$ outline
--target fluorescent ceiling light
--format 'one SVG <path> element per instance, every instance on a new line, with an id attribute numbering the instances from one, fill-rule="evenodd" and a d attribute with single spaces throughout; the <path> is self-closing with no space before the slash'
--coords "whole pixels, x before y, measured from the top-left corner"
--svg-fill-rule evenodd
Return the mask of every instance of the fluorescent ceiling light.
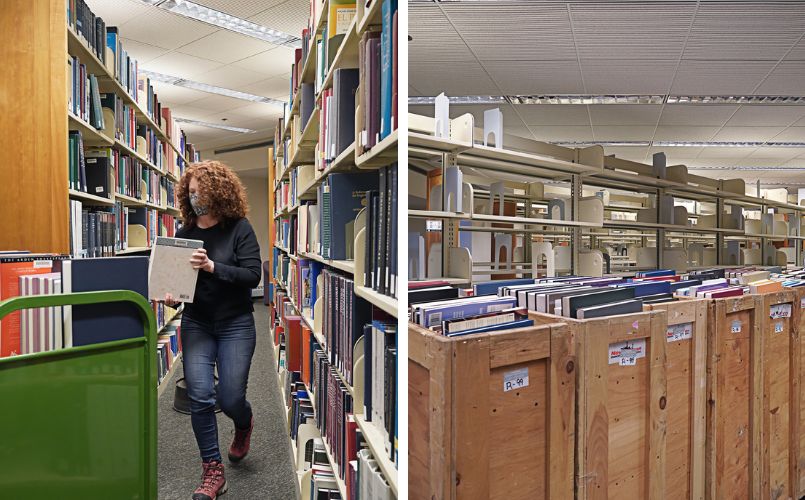
<path id="1" fill-rule="evenodd" d="M 160 82 L 210 93 L 253 102 L 258 102 L 270 104 L 283 107 L 286 103 L 280 100 L 220 87 L 185 79 L 181 77 L 159 73 L 147 70 L 140 69 L 139 73 L 143 74 L 152 80 Z"/>
<path id="2" fill-rule="evenodd" d="M 606 147 L 632 146 L 637 147 L 644 147 L 651 146 L 650 141 L 560 141 L 551 143 L 559 146 L 576 148 L 587 147 L 595 145 L 600 145 Z"/>
<path id="3" fill-rule="evenodd" d="M 565 95 L 536 95 L 476 96 L 450 96 L 449 100 L 451 104 L 493 104 L 506 103 L 522 105 L 548 105 L 552 104 L 569 105 L 644 104 L 653 105 L 674 104 L 755 105 L 805 105 L 805 96 L 767 95 L 696 96 L 647 95 L 635 94 L 620 94 L 602 95 L 580 94 L 567 94 Z M 419 97 L 409 97 L 409 105 L 432 105 L 436 97 L 424 96 Z"/>
<path id="4" fill-rule="evenodd" d="M 215 123 L 205 122 L 189 119 L 178 117 L 174 117 L 174 120 L 178 122 L 187 123 L 206 127 L 219 129 L 236 132 L 245 133 L 254 133 L 257 131 L 251 129 L 228 126 Z"/>
<path id="5" fill-rule="evenodd" d="M 506 98 L 513 104 L 565 104 L 584 105 L 607 104 L 663 104 L 665 96 L 661 95 L 513 95 Z"/>
<path id="6" fill-rule="evenodd" d="M 156 6 L 167 11 L 248 36 L 278 45 L 286 45 L 294 47 L 301 47 L 301 38 L 230 15 L 187 0 L 139 0 L 145 3 Z"/>
<path id="7" fill-rule="evenodd" d="M 749 141 L 741 142 L 702 142 L 680 141 L 654 141 L 651 146 L 660 147 L 730 147 L 739 148 L 750 147 L 754 148 L 761 147 L 774 147 L 797 148 L 805 147 L 805 142 L 753 142 Z"/>
<path id="8" fill-rule="evenodd" d="M 780 171 L 801 172 L 805 171 L 805 167 L 769 167 L 747 166 L 715 166 L 713 167 L 688 167 L 688 170 L 728 170 L 751 171 Z"/>

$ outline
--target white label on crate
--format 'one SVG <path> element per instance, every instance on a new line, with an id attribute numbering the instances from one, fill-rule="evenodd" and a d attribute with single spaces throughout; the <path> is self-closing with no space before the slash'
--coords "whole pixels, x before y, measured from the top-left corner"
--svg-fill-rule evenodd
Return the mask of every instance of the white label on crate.
<path id="1" fill-rule="evenodd" d="M 672 325 L 668 326 L 666 334 L 667 342 L 674 342 L 682 340 L 691 339 L 692 337 L 692 323 L 683 323 L 685 324 Z"/>
<path id="2" fill-rule="evenodd" d="M 731 333 L 740 333 L 742 329 L 742 324 L 740 320 L 734 320 L 731 325 Z"/>
<path id="3" fill-rule="evenodd" d="M 503 383 L 503 388 L 504 392 L 525 387 L 529 385 L 529 379 L 528 368 L 524 367 L 519 369 L 507 372 L 504 372 Z"/>
<path id="4" fill-rule="evenodd" d="M 775 333 L 779 333 L 783 332 L 784 328 L 784 323 L 782 322 L 777 322 L 779 323 L 775 323 L 774 328 Z"/>
<path id="5" fill-rule="evenodd" d="M 630 341 L 614 343 L 609 345 L 609 364 L 618 364 L 622 366 L 632 366 L 636 365 L 636 360 L 645 356 L 645 349 L 646 343 L 644 338 Z"/>
<path id="6" fill-rule="evenodd" d="M 791 316 L 792 308 L 792 304 L 788 303 L 778 304 L 771 306 L 769 314 L 771 319 L 787 318 Z"/>
<path id="7" fill-rule="evenodd" d="M 97 186 L 95 189 L 96 193 L 102 193 L 103 191 L 103 186 Z"/>
<path id="8" fill-rule="evenodd" d="M 35 269 L 44 268 L 50 268 L 54 265 L 52 260 L 34 260 L 33 262 L 33 266 Z"/>
<path id="9" fill-rule="evenodd" d="M 800 302 L 800 306 L 801 308 L 805 308 L 805 297 L 804 297 L 802 298 L 801 298 Z"/>

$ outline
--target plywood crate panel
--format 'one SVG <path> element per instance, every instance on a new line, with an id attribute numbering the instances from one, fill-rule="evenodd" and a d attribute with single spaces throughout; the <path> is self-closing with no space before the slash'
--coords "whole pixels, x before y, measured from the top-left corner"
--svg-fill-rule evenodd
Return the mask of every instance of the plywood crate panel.
<path id="1" fill-rule="evenodd" d="M 572 340 L 567 325 L 555 324 L 453 338 L 447 338 L 409 323 L 409 497 L 420 499 L 549 499 L 569 500 L 573 498 L 573 447 L 574 443 L 575 363 Z"/>
<path id="2" fill-rule="evenodd" d="M 666 350 L 666 313 L 662 311 L 648 311 L 640 313 L 585 320 L 578 320 L 533 312 L 528 315 L 539 323 L 550 323 L 559 320 L 566 321 L 570 327 L 576 347 L 577 371 L 576 497 L 580 500 L 615 499 L 665 499 L 666 419 L 667 406 L 665 362 Z"/>
<path id="3" fill-rule="evenodd" d="M 760 366 L 757 361 L 760 350 L 760 332 L 762 317 L 757 308 L 758 300 L 754 294 L 740 297 L 711 300 L 708 305 L 707 410 L 706 464 L 705 471 L 706 498 L 714 500 L 760 498 L 759 472 L 760 468 L 760 447 L 757 423 L 753 416 L 761 413 L 761 383 Z"/>
<path id="4" fill-rule="evenodd" d="M 666 498 L 704 500 L 704 453 L 706 410 L 707 300 L 695 299 L 645 306 L 646 310 L 661 310 L 667 313 L 666 342 L 667 416 L 665 475 Z"/>
<path id="5" fill-rule="evenodd" d="M 761 498 L 772 500 L 792 498 L 799 498 L 800 476 L 799 458 L 800 436 L 800 361 L 801 353 L 799 331 L 801 314 L 799 291 L 787 290 L 782 292 L 766 294 L 758 296 L 759 309 L 762 313 L 760 371 L 762 383 L 762 409 L 759 423 L 761 459 L 760 472 Z"/>

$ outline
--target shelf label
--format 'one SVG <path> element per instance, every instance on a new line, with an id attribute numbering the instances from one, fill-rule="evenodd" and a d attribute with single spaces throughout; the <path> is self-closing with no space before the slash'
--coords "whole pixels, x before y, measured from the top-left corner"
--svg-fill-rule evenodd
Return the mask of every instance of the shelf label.
<path id="1" fill-rule="evenodd" d="M 742 330 L 742 324 L 740 320 L 734 320 L 731 325 L 731 333 L 740 333 Z"/>
<path id="2" fill-rule="evenodd" d="M 509 391 L 529 386 L 529 380 L 528 367 L 518 369 L 506 372 L 504 372 L 503 383 L 503 388 L 504 392 L 509 392 Z"/>
<path id="3" fill-rule="evenodd" d="M 54 265 L 52 260 L 34 260 L 33 263 L 33 268 L 37 269 L 42 268 L 50 268 Z"/>
<path id="4" fill-rule="evenodd" d="M 784 323 L 782 322 L 776 322 L 774 328 L 775 333 L 780 333 L 784 331 Z"/>
<path id="5" fill-rule="evenodd" d="M 802 298 L 801 298 L 800 302 L 800 306 L 801 308 L 805 308 L 805 297 L 804 297 Z"/>
<path id="6" fill-rule="evenodd" d="M 674 342 L 682 340 L 691 339 L 692 337 L 692 323 L 683 323 L 685 324 L 672 325 L 668 326 L 666 334 L 667 342 Z"/>
<path id="7" fill-rule="evenodd" d="M 634 366 L 639 358 L 645 357 L 645 351 L 646 343 L 645 339 L 639 339 L 630 341 L 614 343 L 609 345 L 609 364 L 618 364 L 622 366 Z"/>
<path id="8" fill-rule="evenodd" d="M 787 318 L 791 316 L 792 308 L 792 304 L 788 303 L 778 304 L 770 306 L 770 318 L 773 319 Z"/>

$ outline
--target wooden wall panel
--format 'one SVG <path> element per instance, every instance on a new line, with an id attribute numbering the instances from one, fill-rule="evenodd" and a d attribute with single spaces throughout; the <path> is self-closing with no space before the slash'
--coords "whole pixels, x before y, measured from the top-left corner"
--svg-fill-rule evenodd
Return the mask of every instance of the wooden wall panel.
<path id="1" fill-rule="evenodd" d="M 0 20 L 0 59 L 5 64 L 0 76 L 0 186 L 0 250 L 25 249 L 37 252 L 69 253 L 68 151 L 67 98 L 67 43 L 66 10 L 63 0 L 36 1 L 24 0 L 4 0 Z"/>

